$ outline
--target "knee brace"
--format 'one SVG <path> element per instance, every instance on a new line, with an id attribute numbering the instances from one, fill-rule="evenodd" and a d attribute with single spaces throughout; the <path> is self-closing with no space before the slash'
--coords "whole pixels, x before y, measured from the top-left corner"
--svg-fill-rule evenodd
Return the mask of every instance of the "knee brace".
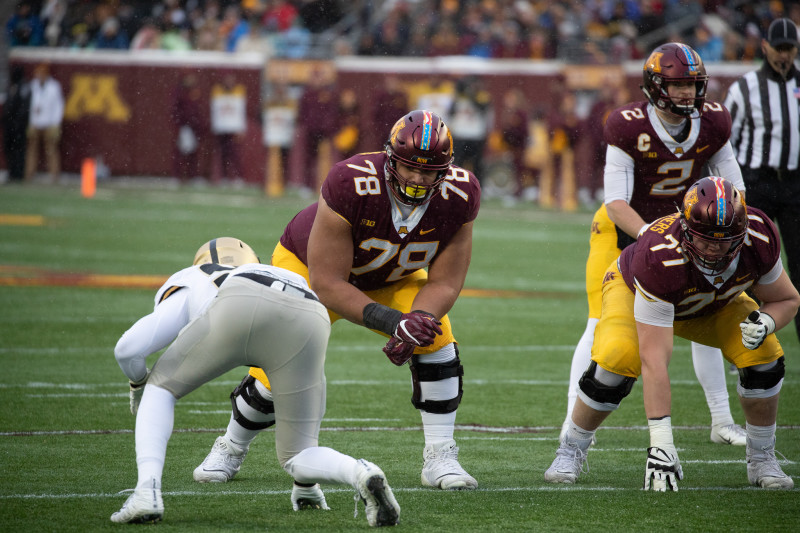
<path id="1" fill-rule="evenodd" d="M 582 401 L 592 408 L 603 411 L 614 411 L 622 401 L 631 391 L 636 379 L 611 373 L 599 367 L 593 360 L 579 381 L 580 395 Z"/>
<path id="2" fill-rule="evenodd" d="M 456 346 L 456 357 L 450 361 L 445 363 L 421 364 L 418 355 L 412 356 L 410 367 L 412 378 L 412 384 L 413 388 L 411 401 L 415 408 L 437 414 L 444 414 L 456 411 L 461 401 L 463 393 L 463 367 L 458 356 L 458 350 Z M 448 379 L 458 377 L 458 393 L 456 397 L 448 400 L 421 400 L 421 393 L 420 382 L 434 382 Z"/>
<path id="3" fill-rule="evenodd" d="M 231 394 L 231 399 L 233 415 L 233 419 L 244 428 L 250 430 L 261 430 L 272 426 L 275 422 L 274 404 L 272 400 L 263 397 L 257 388 L 255 378 L 249 375 L 247 375 Z"/>
<path id="4" fill-rule="evenodd" d="M 752 366 L 738 369 L 739 375 L 739 382 L 737 388 L 738 393 L 745 398 L 765 398 L 772 397 L 780 391 L 785 373 L 785 359 L 783 356 L 771 363 Z"/>

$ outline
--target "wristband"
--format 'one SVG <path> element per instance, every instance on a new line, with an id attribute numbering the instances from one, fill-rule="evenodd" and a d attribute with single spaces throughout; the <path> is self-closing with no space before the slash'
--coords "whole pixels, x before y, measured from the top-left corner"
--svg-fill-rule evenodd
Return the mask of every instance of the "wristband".
<path id="1" fill-rule="evenodd" d="M 660 448 L 666 450 L 674 450 L 673 434 L 671 424 L 671 416 L 667 416 L 657 419 L 648 419 L 648 423 L 650 435 L 650 446 Z"/>
<path id="2" fill-rule="evenodd" d="M 768 335 L 774 333 L 776 326 L 774 319 L 769 315 L 763 312 L 759 312 L 759 319 L 766 328 L 766 334 Z"/>
<path id="3" fill-rule="evenodd" d="M 376 302 L 372 302 L 364 307 L 362 317 L 362 321 L 367 328 L 380 331 L 390 336 L 394 334 L 403 314 L 402 312 Z"/>

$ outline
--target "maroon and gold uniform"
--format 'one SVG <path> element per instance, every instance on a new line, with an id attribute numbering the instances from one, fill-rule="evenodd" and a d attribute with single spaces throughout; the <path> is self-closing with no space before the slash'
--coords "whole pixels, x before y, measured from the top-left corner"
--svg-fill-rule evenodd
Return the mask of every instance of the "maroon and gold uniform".
<path id="1" fill-rule="evenodd" d="M 477 218 L 480 204 L 480 186 L 474 174 L 457 166 L 451 166 L 439 193 L 424 205 L 413 207 L 401 206 L 388 189 L 383 170 L 388 158 L 384 151 L 356 155 L 335 165 L 322 185 L 321 194 L 328 206 L 351 226 L 354 251 L 353 265 L 349 281 L 378 303 L 406 312 L 410 311 L 414 298 L 427 279 L 426 269 L 461 227 Z M 290 221 L 273 253 L 272 264 L 302 275 L 309 281 L 307 250 L 309 236 L 317 211 L 316 203 L 301 211 Z M 440 319 L 442 332 L 430 346 L 416 349 L 419 354 L 432 353 L 456 341 L 449 318 L 446 314 Z M 268 386 L 266 376 L 258 369 L 251 369 L 250 374 Z M 329 310 L 332 323 L 342 317 Z"/>
<path id="2" fill-rule="evenodd" d="M 620 191 L 617 185 L 611 199 L 616 199 L 620 195 L 628 196 L 630 206 L 648 223 L 675 212 L 688 188 L 704 176 L 704 166 L 717 162 L 714 158 L 730 159 L 734 166 L 733 156 L 727 145 L 731 130 L 731 119 L 727 110 L 717 102 L 705 102 L 703 116 L 687 119 L 689 131 L 684 141 L 678 142 L 666 130 L 652 107 L 645 100 L 620 107 L 609 114 L 604 130 L 604 138 L 608 145 L 622 151 L 630 160 L 627 165 L 632 175 L 628 180 L 630 190 Z M 586 270 L 586 281 L 589 304 L 589 318 L 599 318 L 602 296 L 601 284 L 606 268 L 633 239 L 615 226 L 609 217 L 604 203 L 596 212 L 591 225 L 590 252 Z M 744 189 L 740 176 L 727 176 L 740 190 Z M 610 200 L 607 190 L 606 203 Z"/>
<path id="3" fill-rule="evenodd" d="M 682 232 L 678 213 L 664 217 L 647 226 L 635 243 L 624 250 L 616 263 L 607 270 L 603 285 L 604 294 L 602 316 L 596 330 L 592 358 L 603 368 L 614 373 L 635 378 L 641 373 L 636 321 L 661 326 L 672 326 L 677 336 L 706 345 L 720 348 L 726 358 L 741 368 L 774 361 L 784 354 L 775 334 L 769 335 L 760 347 L 752 351 L 743 345 L 739 324 L 759 305 L 743 292 L 758 282 L 773 283 L 782 271 L 779 236 L 775 225 L 758 209 L 747 207 L 749 223 L 744 246 L 734 262 L 721 274 L 709 275 L 703 273 L 685 255 L 680 246 Z"/>

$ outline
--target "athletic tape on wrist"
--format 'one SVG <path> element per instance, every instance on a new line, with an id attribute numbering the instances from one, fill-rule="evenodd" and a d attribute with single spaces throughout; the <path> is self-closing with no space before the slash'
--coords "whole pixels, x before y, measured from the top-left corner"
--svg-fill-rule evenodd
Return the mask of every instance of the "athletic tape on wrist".
<path id="1" fill-rule="evenodd" d="M 363 310 L 362 319 L 364 324 L 367 328 L 383 332 L 390 336 L 393 335 L 402 316 L 402 312 L 381 304 L 374 302 L 365 306 Z"/>

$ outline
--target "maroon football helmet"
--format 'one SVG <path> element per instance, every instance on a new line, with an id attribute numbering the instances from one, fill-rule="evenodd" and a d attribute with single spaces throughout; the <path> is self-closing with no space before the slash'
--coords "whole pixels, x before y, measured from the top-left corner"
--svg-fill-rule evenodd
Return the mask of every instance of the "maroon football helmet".
<path id="1" fill-rule="evenodd" d="M 689 117 L 695 113 L 702 114 L 707 90 L 708 77 L 702 60 L 695 50 L 683 43 L 672 42 L 660 46 L 653 51 L 645 63 L 643 70 L 643 84 L 642 88 L 650 103 L 657 108 L 677 115 Z M 695 81 L 696 92 L 693 105 L 678 105 L 674 103 L 668 94 L 666 84 L 670 82 L 682 82 L 688 80 Z"/>
<path id="2" fill-rule="evenodd" d="M 453 160 L 453 141 L 449 130 L 441 118 L 435 113 L 423 110 L 415 110 L 407 114 L 397 121 L 391 131 L 390 137 L 385 145 L 388 161 L 386 167 L 386 178 L 390 189 L 398 200 L 409 205 L 421 205 L 429 201 L 438 193 Z M 418 185 L 409 183 L 401 177 L 397 170 L 397 162 L 409 167 L 426 171 L 437 171 L 436 179 L 431 185 Z"/>
<path id="3" fill-rule="evenodd" d="M 710 176 L 700 180 L 690 187 L 684 198 L 680 216 L 680 221 L 683 231 L 681 243 L 682 249 L 695 265 L 710 274 L 719 274 L 729 266 L 742 248 L 748 225 L 746 205 L 740 192 L 732 183 L 720 177 Z M 700 251 L 696 245 L 698 238 L 711 243 L 730 243 L 730 247 L 722 256 Z"/>

